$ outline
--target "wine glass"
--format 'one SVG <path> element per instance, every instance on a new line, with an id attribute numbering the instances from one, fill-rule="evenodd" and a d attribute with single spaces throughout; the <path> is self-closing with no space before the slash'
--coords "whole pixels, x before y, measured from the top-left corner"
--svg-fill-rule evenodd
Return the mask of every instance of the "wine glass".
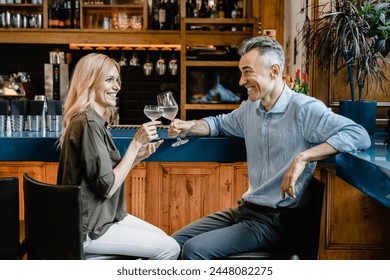
<path id="1" fill-rule="evenodd" d="M 166 70 L 166 66 L 165 61 L 162 56 L 162 52 L 160 49 L 160 56 L 157 62 L 156 63 L 156 71 L 157 75 L 164 75 Z"/>
<path id="2" fill-rule="evenodd" d="M 156 105 L 145 105 L 143 111 L 146 116 L 152 121 L 154 121 L 163 116 L 163 107 Z"/>
<path id="3" fill-rule="evenodd" d="M 174 50 L 172 50 L 172 58 L 169 62 L 168 67 L 170 75 L 175 75 L 177 74 L 178 66 L 178 62 L 176 58 L 175 57 Z"/>
<path id="4" fill-rule="evenodd" d="M 163 116 L 163 107 L 156 105 L 145 105 L 143 113 L 152 121 L 154 121 L 156 120 L 162 116 Z"/>
<path id="5" fill-rule="evenodd" d="M 119 61 L 119 65 L 122 66 L 122 67 L 127 65 L 127 58 L 125 56 L 124 51 L 121 51 L 121 56 Z"/>
<path id="6" fill-rule="evenodd" d="M 159 106 L 163 107 L 163 117 L 171 121 L 173 121 L 175 118 L 178 112 L 178 105 L 171 91 L 167 91 L 157 95 L 157 102 Z M 190 140 L 186 139 L 181 139 L 179 134 L 177 137 L 177 141 L 171 145 L 173 146 L 171 147 L 176 147 L 184 144 L 188 142 Z"/>
<path id="7" fill-rule="evenodd" d="M 153 67 L 153 63 L 151 61 L 150 63 L 149 56 L 149 52 L 147 49 L 146 54 L 146 61 L 143 65 L 144 75 L 149 76 L 152 74 Z"/>
<path id="8" fill-rule="evenodd" d="M 136 50 L 133 50 L 133 55 L 129 62 L 129 65 L 132 66 L 140 66 L 140 63 L 136 53 Z"/>

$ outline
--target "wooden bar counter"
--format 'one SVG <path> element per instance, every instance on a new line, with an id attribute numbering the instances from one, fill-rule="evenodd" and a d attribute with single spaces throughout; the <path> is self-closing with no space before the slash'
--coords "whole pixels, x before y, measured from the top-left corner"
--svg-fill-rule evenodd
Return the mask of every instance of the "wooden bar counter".
<path id="1" fill-rule="evenodd" d="M 133 169 L 126 180 L 127 190 L 127 203 L 129 212 L 158 226 L 170 234 L 189 223 L 207 214 L 224 208 L 236 205 L 236 200 L 246 191 L 248 179 L 244 139 L 225 137 L 190 137 L 188 144 L 175 148 L 169 146 L 176 140 L 167 137 L 167 129 L 158 129 L 159 137 L 165 140 L 156 153 Z M 390 259 L 390 241 L 388 237 L 390 226 L 390 162 L 387 156 L 388 135 L 384 131 L 380 131 L 372 136 L 372 147 L 368 150 L 356 153 L 340 154 L 328 161 L 320 163 L 315 176 L 326 182 L 326 191 L 323 212 L 319 259 Z M 23 173 L 27 172 L 36 179 L 51 183 L 56 182 L 59 151 L 56 143 L 61 133 L 47 132 L 25 132 L 16 133 L 0 132 L 0 176 L 19 176 L 21 186 Z M 135 128 L 131 129 L 112 129 L 113 138 L 118 148 L 123 155 L 135 132 Z M 21 209 L 21 220 L 25 216 L 23 203 Z M 22 187 L 20 189 L 21 202 L 23 196 Z"/>

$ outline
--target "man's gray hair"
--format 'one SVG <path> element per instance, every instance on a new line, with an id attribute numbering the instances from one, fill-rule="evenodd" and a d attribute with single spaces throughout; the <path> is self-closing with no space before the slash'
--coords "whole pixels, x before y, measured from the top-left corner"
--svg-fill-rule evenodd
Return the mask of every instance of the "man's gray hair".
<path id="1" fill-rule="evenodd" d="M 264 58 L 268 65 L 264 65 L 269 67 L 274 64 L 280 65 L 281 69 L 280 73 L 282 73 L 284 68 L 285 58 L 284 52 L 282 46 L 276 41 L 272 38 L 268 36 L 258 36 L 249 38 L 240 43 L 237 50 L 238 54 L 241 56 L 245 54 L 254 49 L 256 49 L 260 55 Z"/>

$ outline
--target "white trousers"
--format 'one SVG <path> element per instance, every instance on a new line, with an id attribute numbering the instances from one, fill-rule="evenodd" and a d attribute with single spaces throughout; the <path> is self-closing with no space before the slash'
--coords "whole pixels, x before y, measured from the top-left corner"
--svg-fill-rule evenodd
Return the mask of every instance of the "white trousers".
<path id="1" fill-rule="evenodd" d="M 134 256 L 142 258 L 159 260 L 166 259 L 177 259 L 180 252 L 180 247 L 176 241 L 159 228 L 143 220 L 129 214 L 123 219 L 123 220 L 110 226 L 104 235 L 95 240 L 91 240 L 88 236 L 84 244 L 84 253 L 101 254 L 112 254 Z"/>

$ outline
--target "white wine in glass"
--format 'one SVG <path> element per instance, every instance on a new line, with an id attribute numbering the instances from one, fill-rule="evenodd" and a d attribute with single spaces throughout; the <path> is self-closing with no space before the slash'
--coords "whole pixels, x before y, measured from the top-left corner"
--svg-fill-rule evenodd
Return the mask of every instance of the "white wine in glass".
<path id="1" fill-rule="evenodd" d="M 163 107 L 156 105 L 145 105 L 144 109 L 144 113 L 151 121 L 155 121 L 156 120 L 162 116 L 163 116 Z"/>
<path id="2" fill-rule="evenodd" d="M 163 114 L 163 107 L 156 105 L 145 105 L 144 110 L 144 114 L 152 121 L 154 121 L 161 117 Z"/>
<path id="3" fill-rule="evenodd" d="M 157 95 L 157 102 L 159 106 L 163 107 L 163 117 L 171 121 L 173 121 L 175 118 L 178 112 L 178 105 L 171 91 L 167 91 Z M 171 147 L 176 147 L 184 144 L 188 142 L 190 140 L 186 139 L 181 139 L 179 134 L 177 137 L 177 141 L 171 145 L 173 146 Z"/>

